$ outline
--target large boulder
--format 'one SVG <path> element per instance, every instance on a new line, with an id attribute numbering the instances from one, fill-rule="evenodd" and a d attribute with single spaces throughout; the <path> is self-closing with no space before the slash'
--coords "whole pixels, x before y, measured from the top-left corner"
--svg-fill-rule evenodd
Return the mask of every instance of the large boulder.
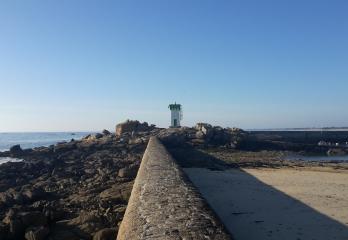
<path id="1" fill-rule="evenodd" d="M 187 129 L 183 128 L 167 128 L 169 129 L 164 129 L 160 131 L 157 135 L 158 138 L 165 144 L 171 146 L 179 146 L 186 143 L 186 142 L 188 138 L 188 133 Z"/>
<path id="2" fill-rule="evenodd" d="M 210 139 L 214 134 L 214 129 L 211 124 L 205 123 L 197 123 L 195 127 L 196 131 L 197 129 L 196 137 L 200 139 L 206 139 L 208 142 Z"/>
<path id="3" fill-rule="evenodd" d="M 149 131 L 153 129 L 154 127 L 154 125 L 149 126 L 147 122 L 141 123 L 139 121 L 135 120 L 128 120 L 124 122 L 116 125 L 116 136 L 120 136 L 125 133 L 131 133 L 136 132 Z"/>
<path id="4" fill-rule="evenodd" d="M 15 156 L 18 155 L 22 154 L 23 152 L 23 151 L 20 145 L 15 145 L 10 148 L 10 153 Z"/>
<path id="5" fill-rule="evenodd" d="M 136 175 L 139 167 L 138 165 L 130 165 L 128 166 L 127 166 L 123 168 L 121 168 L 118 172 L 118 177 L 123 178 L 135 178 Z"/>

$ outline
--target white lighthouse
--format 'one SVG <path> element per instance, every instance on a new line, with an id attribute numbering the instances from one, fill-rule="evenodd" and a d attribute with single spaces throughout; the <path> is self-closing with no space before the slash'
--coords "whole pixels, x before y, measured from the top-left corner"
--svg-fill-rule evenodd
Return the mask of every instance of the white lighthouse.
<path id="1" fill-rule="evenodd" d="M 168 108 L 171 110 L 171 126 L 169 127 L 180 127 L 180 122 L 182 119 L 182 108 L 181 104 L 177 104 L 176 101 L 174 104 L 170 104 Z"/>

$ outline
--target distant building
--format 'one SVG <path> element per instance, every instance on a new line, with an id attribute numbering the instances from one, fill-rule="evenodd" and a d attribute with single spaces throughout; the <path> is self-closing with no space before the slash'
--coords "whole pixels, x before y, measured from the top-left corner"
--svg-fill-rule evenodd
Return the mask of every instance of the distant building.
<path id="1" fill-rule="evenodd" d="M 181 104 L 177 104 L 176 101 L 174 104 L 170 104 L 168 107 L 171 111 L 171 123 L 170 127 L 181 127 L 180 122 L 182 119 L 182 108 Z"/>

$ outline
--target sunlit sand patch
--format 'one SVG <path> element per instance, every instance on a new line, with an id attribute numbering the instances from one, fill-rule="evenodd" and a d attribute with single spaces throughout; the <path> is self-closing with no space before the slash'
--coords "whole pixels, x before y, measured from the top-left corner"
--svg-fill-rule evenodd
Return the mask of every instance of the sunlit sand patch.
<path id="1" fill-rule="evenodd" d="M 348 239 L 348 171 L 342 171 L 338 172 L 314 169 L 316 170 L 306 169 L 302 170 L 294 169 L 250 169 L 222 171 L 211 171 L 207 169 L 187 168 L 185 171 L 234 236 L 237 239 L 280 239 L 284 240 L 291 239 Z"/>

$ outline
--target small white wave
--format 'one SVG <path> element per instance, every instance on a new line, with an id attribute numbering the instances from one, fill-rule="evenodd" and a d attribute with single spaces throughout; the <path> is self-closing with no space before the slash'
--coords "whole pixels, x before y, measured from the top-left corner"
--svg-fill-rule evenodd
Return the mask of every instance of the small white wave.
<path id="1" fill-rule="evenodd" d="M 22 159 L 8 157 L 0 157 L 0 164 L 2 164 L 8 162 L 20 162 L 24 160 Z"/>

